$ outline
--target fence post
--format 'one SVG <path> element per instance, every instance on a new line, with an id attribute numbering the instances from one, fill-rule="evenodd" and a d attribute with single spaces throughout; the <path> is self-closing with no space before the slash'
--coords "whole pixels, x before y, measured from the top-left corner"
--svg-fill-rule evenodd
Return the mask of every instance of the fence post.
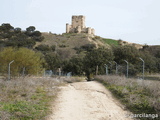
<path id="1" fill-rule="evenodd" d="M 128 65 L 128 61 L 124 60 L 127 64 L 127 79 L 128 77 L 128 67 L 129 69 Z"/>
<path id="2" fill-rule="evenodd" d="M 15 61 L 13 60 L 9 63 L 8 68 L 8 80 L 10 80 L 10 65 Z"/>

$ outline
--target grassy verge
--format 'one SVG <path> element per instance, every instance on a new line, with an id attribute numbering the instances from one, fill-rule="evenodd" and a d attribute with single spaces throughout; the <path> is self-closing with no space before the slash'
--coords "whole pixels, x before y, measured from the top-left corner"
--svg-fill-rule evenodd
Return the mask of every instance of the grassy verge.
<path id="1" fill-rule="evenodd" d="M 114 45 L 118 46 L 119 45 L 117 40 L 109 39 L 103 39 L 103 42 L 110 45 Z"/>
<path id="2" fill-rule="evenodd" d="M 128 110 L 135 114 L 152 114 L 151 117 L 147 117 L 149 118 L 144 117 L 138 118 L 142 120 L 154 119 L 159 120 L 160 118 L 160 82 L 158 81 L 147 81 L 132 79 L 126 79 L 125 77 L 115 76 L 97 76 L 96 79 L 98 81 L 102 83 L 103 83 L 104 86 L 112 92 L 114 96 L 120 100 L 122 104 L 124 104 Z M 156 117 L 159 116 L 158 118 Z"/>
<path id="3" fill-rule="evenodd" d="M 58 87 L 61 83 L 55 79 L 51 78 L 37 78 L 29 77 L 24 79 L 22 78 L 17 79 L 8 81 L 0 80 L 0 119 L 3 120 L 35 120 L 42 119 L 40 120 L 46 119 L 47 115 L 51 112 L 50 109 L 50 104 L 54 99 L 58 90 L 57 85 Z"/>
<path id="4" fill-rule="evenodd" d="M 160 81 L 160 75 L 146 75 L 145 78 L 147 80 L 153 80 Z"/>

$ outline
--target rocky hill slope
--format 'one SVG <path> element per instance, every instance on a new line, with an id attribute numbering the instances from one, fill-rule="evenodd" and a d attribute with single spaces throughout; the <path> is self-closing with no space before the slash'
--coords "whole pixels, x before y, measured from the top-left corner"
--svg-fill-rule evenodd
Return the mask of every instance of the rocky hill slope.
<path id="1" fill-rule="evenodd" d="M 61 35 L 54 34 L 50 33 L 42 33 L 42 34 L 44 37 L 45 39 L 40 43 L 36 45 L 43 44 L 45 44 L 51 46 L 51 45 L 55 45 L 59 48 L 66 47 L 72 48 L 76 47 L 78 48 L 84 45 L 88 44 L 92 44 L 96 46 L 97 47 L 101 46 L 110 47 L 110 45 L 106 44 L 105 43 L 103 39 L 104 38 L 102 38 L 98 36 L 93 36 L 83 33 L 78 34 L 74 33 L 65 33 Z"/>
<path id="2" fill-rule="evenodd" d="M 103 46 L 108 48 L 112 46 L 110 45 L 132 45 L 139 49 L 140 48 L 144 45 L 133 43 L 131 43 L 126 41 L 120 40 L 122 39 L 116 40 L 107 38 L 103 38 L 99 36 L 87 35 L 89 34 L 82 33 L 76 34 L 78 33 L 65 33 L 61 34 L 57 35 L 59 34 L 46 33 L 42 33 L 42 35 L 43 35 L 45 39 L 40 43 L 37 43 L 36 46 L 40 44 L 45 44 L 50 46 L 52 45 L 56 45 L 58 49 L 59 48 L 66 47 L 72 48 L 76 47 L 78 48 L 87 44 L 91 44 L 97 46 L 95 47 Z"/>
<path id="3" fill-rule="evenodd" d="M 90 35 L 83 33 L 66 33 L 60 34 L 46 33 L 42 33 L 42 35 L 44 38 L 44 40 L 40 42 L 37 42 L 35 46 L 33 47 L 36 47 L 40 45 L 55 46 L 55 52 L 59 54 L 63 60 L 64 59 L 71 58 L 71 57 L 80 53 L 85 49 L 85 50 L 91 48 L 97 48 L 101 46 L 105 47 L 106 48 L 111 48 L 111 46 L 126 45 L 132 45 L 139 49 L 143 47 L 143 45 L 132 43 L 127 42 L 122 40 L 117 40 L 105 38 L 99 37 L 101 36 L 96 36 Z"/>
<path id="4" fill-rule="evenodd" d="M 35 46 L 36 47 L 40 45 L 45 45 L 52 46 L 54 45 L 56 49 L 56 53 L 57 51 L 59 55 L 65 54 L 64 55 L 62 58 L 69 58 L 77 54 L 77 50 L 83 49 L 91 47 L 95 47 L 97 48 L 101 46 L 108 48 L 110 48 L 112 44 L 113 45 L 118 45 L 118 40 L 108 39 L 102 38 L 98 36 L 93 36 L 83 33 L 78 34 L 74 33 L 65 33 L 61 35 L 54 34 L 50 33 L 42 33 L 42 36 L 44 36 L 44 40 L 41 42 L 37 42 Z"/>

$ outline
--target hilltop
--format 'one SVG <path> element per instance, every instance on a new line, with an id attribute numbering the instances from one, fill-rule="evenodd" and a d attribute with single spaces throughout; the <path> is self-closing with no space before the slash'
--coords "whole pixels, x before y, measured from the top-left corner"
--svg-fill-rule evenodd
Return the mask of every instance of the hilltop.
<path id="1" fill-rule="evenodd" d="M 104 38 L 99 36 L 86 34 L 84 33 L 70 33 L 56 34 L 44 32 L 43 31 L 42 35 L 44 38 L 45 39 L 41 42 L 36 44 L 36 46 L 42 44 L 49 45 L 49 46 L 53 45 L 57 45 L 57 48 L 67 47 L 72 48 L 76 47 L 79 48 L 82 46 L 86 45 L 87 44 L 92 44 L 96 46 L 96 48 L 100 47 L 101 46 L 108 48 L 112 47 L 110 46 L 126 45 L 130 45 L 134 46 L 138 49 L 142 48 L 143 46 L 143 45 L 135 43 L 133 43 L 121 40 L 122 39 L 117 40 L 109 38 Z"/>
<path id="2" fill-rule="evenodd" d="M 118 45 L 118 41 L 117 40 L 109 39 L 102 38 L 98 36 L 93 36 L 83 33 L 78 33 L 80 34 L 74 33 L 64 33 L 60 35 L 49 33 L 42 33 L 42 35 L 44 38 L 44 40 L 40 42 L 37 42 L 35 46 L 33 47 L 36 47 L 40 45 L 44 45 L 51 46 L 55 45 L 56 51 L 56 52 L 61 53 L 63 53 L 64 52 L 68 54 L 68 57 L 74 56 L 76 53 L 78 49 L 88 48 L 100 48 L 98 47 L 102 46 L 106 48 L 110 48 L 112 44 L 113 45 Z"/>
<path id="3" fill-rule="evenodd" d="M 74 48 L 75 47 L 79 48 L 80 47 L 87 44 L 92 44 L 96 46 L 98 48 L 99 46 L 110 47 L 111 43 L 112 44 L 118 45 L 118 41 L 117 40 L 109 39 L 108 44 L 105 39 L 98 36 L 94 36 L 83 33 L 64 33 L 60 35 L 49 33 L 42 33 L 43 37 L 44 35 L 44 39 L 41 43 L 41 44 L 45 44 L 50 46 L 51 45 L 57 44 L 58 49 L 59 48 L 63 46 L 64 47 Z"/>
<path id="4" fill-rule="evenodd" d="M 75 55 L 78 49 L 82 49 L 88 47 L 90 48 L 93 47 L 97 48 L 102 47 L 107 48 L 111 48 L 111 46 L 127 45 L 131 45 L 137 47 L 135 48 L 139 49 L 143 47 L 143 45 L 133 43 L 125 42 L 127 41 L 118 40 L 107 38 L 103 38 L 99 36 L 86 34 L 87 33 L 70 33 L 56 34 L 43 32 L 42 35 L 44 38 L 44 40 L 40 42 L 37 42 L 35 46 L 33 47 L 36 47 L 40 45 L 44 45 L 51 46 L 55 45 L 56 49 L 57 52 L 59 53 L 63 53 L 63 52 L 67 53 L 68 57 L 70 58 L 70 57 Z"/>

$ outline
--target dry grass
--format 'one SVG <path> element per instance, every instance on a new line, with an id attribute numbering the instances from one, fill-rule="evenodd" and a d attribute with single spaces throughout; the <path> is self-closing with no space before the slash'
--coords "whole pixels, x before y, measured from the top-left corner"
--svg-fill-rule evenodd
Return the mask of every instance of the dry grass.
<path id="1" fill-rule="evenodd" d="M 79 47 L 83 45 L 91 43 L 88 39 L 87 35 L 85 34 L 67 33 L 69 34 L 65 33 L 67 34 L 60 35 L 50 34 L 43 34 L 43 35 L 45 39 L 39 44 L 45 44 L 50 46 L 53 45 L 57 45 L 57 49 L 59 49 L 61 45 L 65 45 L 67 47 L 71 49 L 75 47 Z"/>
<path id="2" fill-rule="evenodd" d="M 13 80 L 7 81 L 0 79 L 0 119 L 3 120 L 17 120 L 44 119 L 49 113 L 49 106 L 50 104 L 54 99 L 58 91 L 58 86 L 64 83 L 60 80 L 56 78 L 42 78 L 44 77 L 38 78 L 31 77 L 27 77 L 25 78 L 18 78 Z"/>
<path id="3" fill-rule="evenodd" d="M 102 83 L 121 101 L 126 107 L 127 108 L 134 113 L 138 114 L 142 113 L 159 114 L 160 117 L 160 81 L 143 80 L 137 79 L 128 79 L 124 77 L 118 76 L 97 76 L 96 79 L 100 82 Z M 143 119 L 142 117 L 141 119 Z"/>

